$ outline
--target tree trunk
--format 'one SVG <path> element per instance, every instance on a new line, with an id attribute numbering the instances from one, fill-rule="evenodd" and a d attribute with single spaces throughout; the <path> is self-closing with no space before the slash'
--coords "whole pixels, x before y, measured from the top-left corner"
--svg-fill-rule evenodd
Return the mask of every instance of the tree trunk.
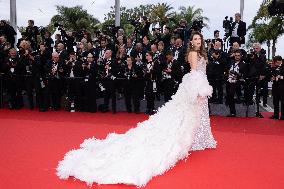
<path id="1" fill-rule="evenodd" d="M 276 52 L 276 39 L 273 39 L 272 42 L 272 58 L 275 56 Z"/>
<path id="2" fill-rule="evenodd" d="M 271 53 L 270 49 L 271 43 L 269 39 L 267 42 L 267 49 L 268 47 L 267 53 L 268 57 L 267 57 L 269 61 L 270 59 L 270 53 Z"/>

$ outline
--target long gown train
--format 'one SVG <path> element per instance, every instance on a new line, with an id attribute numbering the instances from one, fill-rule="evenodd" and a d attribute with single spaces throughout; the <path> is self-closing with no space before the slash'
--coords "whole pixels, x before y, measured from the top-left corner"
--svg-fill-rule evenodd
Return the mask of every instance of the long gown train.
<path id="1" fill-rule="evenodd" d="M 205 72 L 206 66 L 205 61 L 202 57 L 198 62 L 197 70 L 193 70 L 184 76 L 178 90 L 171 100 L 158 109 L 157 113 L 149 117 L 149 119 L 137 124 L 137 127 L 131 129 L 124 134 L 111 133 L 103 140 L 93 138 L 87 139 L 80 145 L 80 149 L 68 151 L 63 160 L 59 162 L 57 169 L 57 175 L 62 179 L 66 179 L 71 176 L 86 182 L 89 186 L 93 183 L 104 184 L 114 184 L 121 183 L 139 186 L 144 186 L 153 177 L 162 174 L 175 165 L 177 161 L 186 158 L 190 151 L 198 150 L 202 150 L 206 148 L 216 148 L 216 142 L 211 134 L 210 122 L 208 112 L 208 102 L 207 97 L 211 95 L 212 89 L 207 80 Z"/>

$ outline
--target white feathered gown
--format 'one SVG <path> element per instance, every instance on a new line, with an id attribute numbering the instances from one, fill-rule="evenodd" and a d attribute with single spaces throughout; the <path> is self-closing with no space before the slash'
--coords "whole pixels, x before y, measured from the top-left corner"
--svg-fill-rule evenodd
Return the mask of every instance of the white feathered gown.
<path id="1" fill-rule="evenodd" d="M 212 88 L 209 84 L 205 73 L 206 67 L 205 61 L 202 57 L 198 62 L 197 70 L 194 70 L 184 76 L 182 81 L 176 94 L 172 96 L 172 100 L 168 102 L 147 120 L 137 124 L 137 127 L 131 129 L 124 134 L 119 134 L 111 133 L 103 140 L 93 138 L 87 139 L 80 145 L 80 149 L 69 151 L 65 156 L 63 160 L 59 162 L 57 169 L 57 175 L 62 179 L 66 179 L 71 176 L 86 182 L 89 186 L 93 183 L 104 184 L 114 184 L 121 183 L 139 186 L 144 186 L 152 177 L 162 174 L 175 165 L 177 161 L 186 158 L 190 151 L 216 147 L 216 142 L 212 136 L 208 112 L 208 105 L 207 96 L 211 96 Z"/>

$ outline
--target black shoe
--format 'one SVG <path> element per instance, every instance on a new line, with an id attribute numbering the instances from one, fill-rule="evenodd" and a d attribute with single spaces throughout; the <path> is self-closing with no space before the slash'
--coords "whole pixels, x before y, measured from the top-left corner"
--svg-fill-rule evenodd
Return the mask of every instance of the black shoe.
<path id="1" fill-rule="evenodd" d="M 237 104 L 241 104 L 242 102 L 243 101 L 239 98 L 237 99 L 236 99 L 235 103 Z"/>
<path id="2" fill-rule="evenodd" d="M 115 110 L 113 110 L 112 113 L 115 114 L 118 112 Z"/>
<path id="3" fill-rule="evenodd" d="M 236 114 L 229 114 L 225 117 L 236 117 Z"/>
<path id="4" fill-rule="evenodd" d="M 109 112 L 109 109 L 107 108 L 105 109 L 104 109 L 100 112 L 104 113 Z"/>
<path id="5" fill-rule="evenodd" d="M 44 108 L 40 108 L 39 111 L 40 112 L 46 112 L 48 110 Z"/>
<path id="6" fill-rule="evenodd" d="M 273 115 L 269 118 L 272 119 L 279 119 L 279 116 L 275 115 Z"/>
<path id="7" fill-rule="evenodd" d="M 145 113 L 149 115 L 153 115 L 154 113 L 154 111 L 152 110 L 146 110 L 146 112 Z"/>
<path id="8" fill-rule="evenodd" d="M 218 100 L 218 101 L 213 102 L 213 104 L 223 104 L 223 101 L 222 100 Z"/>
<path id="9" fill-rule="evenodd" d="M 135 109 L 134 112 L 135 114 L 139 114 L 140 113 L 140 109 Z"/>
<path id="10" fill-rule="evenodd" d="M 263 104 L 263 107 L 267 107 L 267 104 Z"/>

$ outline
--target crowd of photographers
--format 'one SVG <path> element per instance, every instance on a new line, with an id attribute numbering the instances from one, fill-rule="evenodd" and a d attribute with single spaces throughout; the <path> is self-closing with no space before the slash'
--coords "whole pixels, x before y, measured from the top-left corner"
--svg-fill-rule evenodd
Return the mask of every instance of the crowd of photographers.
<path id="1" fill-rule="evenodd" d="M 8 108 L 13 109 L 19 109 L 23 107 L 23 90 L 28 98 L 29 108 L 39 107 L 39 111 L 46 111 L 50 109 L 59 110 L 62 104 L 62 97 L 66 95 L 68 110 L 94 112 L 99 111 L 106 112 L 110 111 L 109 105 L 111 100 L 111 112 L 116 113 L 116 101 L 120 96 L 124 96 L 126 111 L 138 113 L 142 111 L 140 107 L 140 100 L 145 99 L 147 103 L 146 114 L 153 114 L 155 110 L 155 100 L 163 99 L 166 103 L 175 92 L 184 75 L 191 70 L 186 60 L 187 45 L 189 36 L 192 31 L 201 31 L 203 25 L 201 21 L 195 21 L 192 26 L 188 26 L 185 20 L 181 20 L 178 27 L 174 29 L 168 27 L 154 28 L 150 33 L 149 29 L 151 24 L 147 18 L 143 17 L 141 22 L 133 20 L 131 24 L 135 26 L 135 32 L 127 38 L 121 28 L 109 27 L 106 31 L 89 33 L 84 30 L 77 32 L 66 31 L 62 25 L 58 24 L 56 26 L 61 32 L 55 36 L 55 42 L 51 37 L 50 32 L 43 28 L 36 27 L 33 20 L 29 20 L 26 30 L 14 49 L 15 42 L 11 36 L 15 34 L 5 21 L 1 21 L 0 46 L 1 100 L 3 105 L 3 93 L 8 95 Z M 214 38 L 206 41 L 208 56 L 207 76 L 209 81 L 213 88 L 213 95 L 209 102 L 219 104 L 226 103 L 230 109 L 230 117 L 236 116 L 235 103 L 242 103 L 248 106 L 253 104 L 253 97 L 256 93 L 256 103 L 260 103 L 260 97 L 263 96 L 263 106 L 267 105 L 268 87 L 268 82 L 273 80 L 273 100 L 275 113 L 271 118 L 279 119 L 279 102 L 281 102 L 281 115 L 280 119 L 284 119 L 283 92 L 283 72 L 282 57 L 275 56 L 271 64 L 267 63 L 265 52 L 259 43 L 255 43 L 249 53 L 242 49 L 240 45 L 245 43 L 246 24 L 241 21 L 240 14 L 235 14 L 235 22 L 225 21 L 226 36 L 230 42 L 230 49 L 226 50 L 225 45 L 227 39 L 220 39 L 218 29 L 214 33 Z M 96 104 L 99 98 L 103 99 L 103 104 Z M 225 88 L 226 94 L 222 94 Z"/>

